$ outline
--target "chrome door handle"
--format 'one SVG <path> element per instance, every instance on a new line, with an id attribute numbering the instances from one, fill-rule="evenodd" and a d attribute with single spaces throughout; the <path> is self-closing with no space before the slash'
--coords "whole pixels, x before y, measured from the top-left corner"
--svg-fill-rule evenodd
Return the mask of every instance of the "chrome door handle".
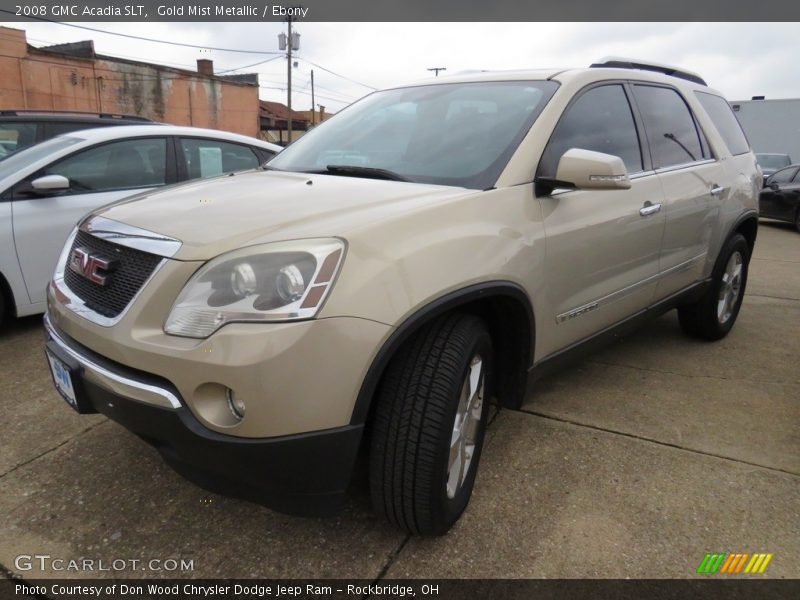
<path id="1" fill-rule="evenodd" d="M 714 196 L 718 196 L 723 192 L 725 188 L 721 186 L 717 185 L 715 185 L 710 189 L 710 194 Z"/>
<path id="2" fill-rule="evenodd" d="M 641 208 L 639 212 L 641 216 L 647 216 L 656 213 L 660 211 L 662 206 L 661 203 L 653 204 L 648 202 Z"/>

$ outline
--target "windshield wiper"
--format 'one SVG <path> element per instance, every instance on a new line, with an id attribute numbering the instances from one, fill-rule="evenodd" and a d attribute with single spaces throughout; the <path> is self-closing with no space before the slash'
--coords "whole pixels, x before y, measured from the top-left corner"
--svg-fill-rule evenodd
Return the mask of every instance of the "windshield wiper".
<path id="1" fill-rule="evenodd" d="M 326 166 L 325 171 L 319 171 L 319 173 L 327 173 L 338 175 L 390 180 L 407 182 L 411 180 L 393 171 L 380 168 L 351 165 L 335 165 L 331 164 Z"/>

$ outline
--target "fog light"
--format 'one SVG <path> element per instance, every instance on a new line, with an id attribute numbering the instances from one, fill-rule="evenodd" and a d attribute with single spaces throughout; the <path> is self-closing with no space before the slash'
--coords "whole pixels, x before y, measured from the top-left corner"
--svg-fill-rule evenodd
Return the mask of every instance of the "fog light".
<path id="1" fill-rule="evenodd" d="M 243 419 L 245 414 L 245 404 L 235 393 L 232 389 L 226 387 L 226 396 L 229 407 L 234 416 L 239 420 Z"/>

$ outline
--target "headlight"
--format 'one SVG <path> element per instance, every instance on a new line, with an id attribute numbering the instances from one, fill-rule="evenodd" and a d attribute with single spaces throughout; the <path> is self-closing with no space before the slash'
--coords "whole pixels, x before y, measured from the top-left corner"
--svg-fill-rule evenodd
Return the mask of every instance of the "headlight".
<path id="1" fill-rule="evenodd" d="M 281 242 L 249 247 L 222 255 L 210 261 L 200 268 L 185 286 L 172 308 L 164 328 L 167 334 L 196 338 L 205 338 L 229 322 L 264 322 L 287 321 L 312 318 L 316 315 L 332 286 L 346 250 L 344 241 L 333 238 Z"/>

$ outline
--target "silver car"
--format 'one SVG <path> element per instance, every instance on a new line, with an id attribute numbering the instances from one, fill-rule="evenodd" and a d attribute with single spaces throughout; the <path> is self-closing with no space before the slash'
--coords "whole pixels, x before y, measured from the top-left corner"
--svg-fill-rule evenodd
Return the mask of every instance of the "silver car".
<path id="1" fill-rule="evenodd" d="M 70 231 L 83 215 L 92 210 L 139 192 L 183 181 L 256 168 L 274 156 L 282 147 L 253 138 L 221 131 L 163 125 L 96 128 L 62 135 L 22 151 L 0 163 L 0 322 L 5 312 L 22 316 L 45 312 L 45 288 L 51 277 L 61 248 Z"/>

